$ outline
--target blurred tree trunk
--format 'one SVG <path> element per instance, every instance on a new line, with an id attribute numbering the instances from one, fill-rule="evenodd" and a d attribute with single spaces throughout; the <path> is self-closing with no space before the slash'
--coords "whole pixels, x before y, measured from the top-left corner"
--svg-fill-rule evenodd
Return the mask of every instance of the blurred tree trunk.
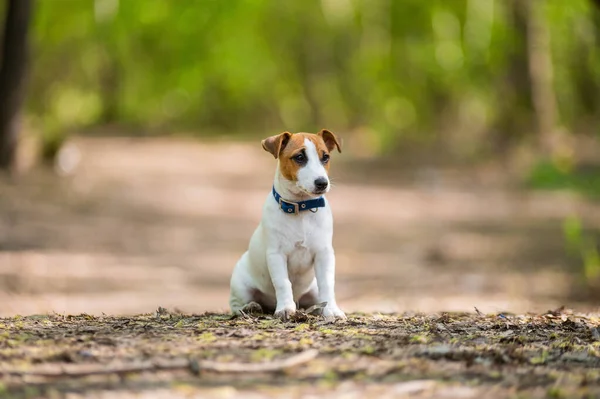
<path id="1" fill-rule="evenodd" d="M 119 0 L 114 1 L 105 11 L 101 6 L 105 1 L 99 0 L 95 0 L 95 5 L 96 39 L 104 51 L 101 52 L 101 66 L 99 74 L 99 91 L 102 107 L 101 113 L 99 117 L 99 123 L 107 124 L 115 122 L 120 118 L 120 93 L 122 78 L 122 71 L 119 59 L 120 52 L 118 42 L 114 40 L 106 40 L 115 29 L 114 22 L 118 16 L 121 5 Z"/>
<path id="2" fill-rule="evenodd" d="M 553 84 L 553 66 L 551 57 L 550 34 L 547 19 L 544 14 L 545 0 L 532 1 L 528 0 L 520 0 L 527 12 L 527 35 L 529 70 L 533 102 L 535 114 L 538 141 L 545 156 L 553 156 L 559 148 L 555 148 L 553 138 L 556 132 L 557 112 L 556 96 Z"/>
<path id="3" fill-rule="evenodd" d="M 592 9 L 590 18 L 594 25 L 594 38 L 580 36 L 578 40 L 573 43 L 573 54 L 570 58 L 569 63 L 569 67 L 573 72 L 573 85 L 576 94 L 574 106 L 578 108 L 578 116 L 572 123 L 575 131 L 580 131 L 587 132 L 591 126 L 596 125 L 595 121 L 597 121 L 600 102 L 598 95 L 600 91 L 600 82 L 597 75 L 594 63 L 589 61 L 596 53 L 594 47 L 600 38 L 600 9 Z"/>
<path id="4" fill-rule="evenodd" d="M 18 128 L 17 124 L 19 112 L 24 98 L 27 61 L 27 40 L 29 24 L 31 19 L 33 0 L 7 0 L 7 9 L 4 27 L 0 71 L 0 168 L 9 169 L 14 165 L 18 134 Z"/>
<path id="5" fill-rule="evenodd" d="M 497 82 L 497 91 L 500 99 L 499 104 L 499 114 L 497 125 L 498 132 L 494 139 L 495 148 L 501 153 L 507 154 L 507 150 L 516 142 L 523 138 L 523 133 L 531 129 L 534 110 L 531 91 L 532 87 L 531 78 L 529 72 L 527 17 L 527 12 L 522 0 L 511 0 L 501 4 L 508 9 L 506 13 L 508 19 L 507 24 L 513 27 L 514 31 L 513 45 L 506 48 L 507 63 L 505 73 L 500 76 Z"/>
<path id="6" fill-rule="evenodd" d="M 591 81 L 593 81 L 592 85 L 585 87 L 588 89 L 588 95 L 593 98 L 593 108 L 590 110 L 593 116 L 593 120 L 597 121 L 600 116 L 600 98 L 598 98 L 597 94 L 600 90 L 600 86 L 599 77 L 595 69 L 589 61 L 586 68 Z M 594 41 L 592 45 L 597 47 L 600 42 L 600 0 L 594 0 L 595 7 L 592 11 L 592 19 L 594 30 Z M 598 54 L 598 50 L 596 47 L 596 54 Z M 595 126 L 598 123 L 592 122 Z M 589 93 L 593 91 L 593 94 Z"/>

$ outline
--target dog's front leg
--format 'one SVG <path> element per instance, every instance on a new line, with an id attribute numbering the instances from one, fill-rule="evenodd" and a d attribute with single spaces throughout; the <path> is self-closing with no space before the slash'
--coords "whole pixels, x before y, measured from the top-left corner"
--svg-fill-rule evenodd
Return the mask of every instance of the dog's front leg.
<path id="1" fill-rule="evenodd" d="M 337 318 L 346 319 L 344 312 L 340 310 L 336 302 L 334 289 L 335 283 L 335 255 L 332 248 L 328 248 L 318 252 L 315 257 L 315 272 L 318 289 L 318 302 L 327 302 L 327 305 L 323 309 L 323 315 L 327 318 Z"/>
<path id="2" fill-rule="evenodd" d="M 296 305 L 294 301 L 293 294 L 292 285 L 288 275 L 287 262 L 286 256 L 280 253 L 272 253 L 267 255 L 267 264 L 271 279 L 276 295 L 276 309 L 274 315 L 282 320 L 286 320 L 296 312 Z"/>

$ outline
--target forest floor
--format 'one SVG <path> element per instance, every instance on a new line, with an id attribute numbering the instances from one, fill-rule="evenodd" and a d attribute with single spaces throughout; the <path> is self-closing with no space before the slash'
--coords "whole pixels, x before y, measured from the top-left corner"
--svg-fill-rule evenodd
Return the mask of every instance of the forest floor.
<path id="1" fill-rule="evenodd" d="M 226 398 L 388 398 L 405 397 L 430 398 L 600 398 L 600 314 L 576 314 L 568 310 L 560 309 L 536 315 L 484 314 L 480 312 L 425 314 L 351 314 L 347 321 L 327 322 L 320 317 L 299 313 L 294 320 L 284 323 L 270 316 L 256 315 L 234 318 L 226 314 L 186 315 L 159 308 L 156 313 L 127 317 L 78 315 L 74 316 L 57 315 L 20 317 L 0 319 L 0 397 L 31 398 L 43 397 L 96 398 L 180 398 L 203 397 Z"/>

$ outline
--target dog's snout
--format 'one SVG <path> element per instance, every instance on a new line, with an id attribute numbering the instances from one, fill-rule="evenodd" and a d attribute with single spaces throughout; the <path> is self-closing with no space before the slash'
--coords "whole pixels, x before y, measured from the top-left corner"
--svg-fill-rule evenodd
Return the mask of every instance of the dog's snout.
<path id="1" fill-rule="evenodd" d="M 329 184 L 327 179 L 323 177 L 319 177 L 314 181 L 315 187 L 317 190 L 322 191 L 326 189 L 327 189 L 328 185 Z"/>

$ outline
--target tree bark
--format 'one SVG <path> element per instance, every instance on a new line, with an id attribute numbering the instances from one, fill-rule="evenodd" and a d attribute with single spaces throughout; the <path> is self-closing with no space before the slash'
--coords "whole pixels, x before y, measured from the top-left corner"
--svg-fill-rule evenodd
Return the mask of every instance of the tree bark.
<path id="1" fill-rule="evenodd" d="M 532 95 L 537 127 L 537 135 L 543 152 L 547 155 L 553 156 L 558 149 L 553 141 L 557 126 L 557 105 L 553 82 L 553 66 L 551 57 L 550 34 L 548 24 L 543 12 L 545 1 L 541 0 L 534 1 L 528 0 L 522 0 L 527 8 L 528 21 L 527 26 L 529 62 L 529 70 L 532 88 Z"/>
<path id="2" fill-rule="evenodd" d="M 507 63 L 503 73 L 496 78 L 496 89 L 500 100 L 498 104 L 498 116 L 495 127 L 498 131 L 493 137 L 493 148 L 496 153 L 509 155 L 509 150 L 532 130 L 534 123 L 534 108 L 532 96 L 532 85 L 529 71 L 527 17 L 527 10 L 523 0 L 512 0 L 501 3 L 506 9 L 506 23 L 510 25 L 514 31 L 513 44 L 506 48 Z"/>
<path id="3" fill-rule="evenodd" d="M 18 132 L 17 122 L 19 113 L 25 95 L 25 80 L 27 67 L 28 45 L 27 47 L 29 26 L 32 14 L 33 0 L 7 0 L 7 9 L 3 34 L 2 53 L 0 71 L 0 168 L 9 169 L 14 165 L 17 144 Z"/>

